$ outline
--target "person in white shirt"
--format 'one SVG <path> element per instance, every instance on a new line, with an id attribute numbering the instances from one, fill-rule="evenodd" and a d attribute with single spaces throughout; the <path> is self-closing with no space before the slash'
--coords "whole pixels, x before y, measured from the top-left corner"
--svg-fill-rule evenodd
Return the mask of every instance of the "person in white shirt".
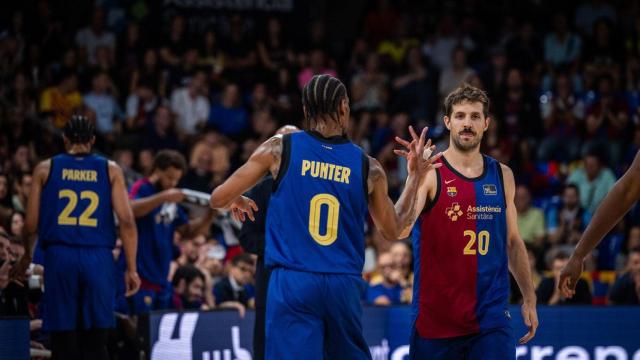
<path id="1" fill-rule="evenodd" d="M 88 58 L 90 64 L 96 64 L 96 52 L 99 47 L 107 47 L 111 52 L 112 56 L 114 56 L 116 39 L 114 34 L 106 29 L 104 25 L 104 11 L 100 8 L 96 8 L 93 13 L 90 26 L 87 27 L 77 32 L 75 38 L 75 42 L 77 46 L 86 49 Z"/>
<path id="2" fill-rule="evenodd" d="M 205 72 L 199 71 L 194 75 L 189 84 L 185 87 L 179 88 L 173 91 L 171 97 L 171 109 L 176 115 L 176 126 L 181 136 L 187 135 L 195 135 L 199 127 L 205 123 L 209 113 L 210 105 L 209 100 L 206 95 L 207 90 L 206 77 Z"/>

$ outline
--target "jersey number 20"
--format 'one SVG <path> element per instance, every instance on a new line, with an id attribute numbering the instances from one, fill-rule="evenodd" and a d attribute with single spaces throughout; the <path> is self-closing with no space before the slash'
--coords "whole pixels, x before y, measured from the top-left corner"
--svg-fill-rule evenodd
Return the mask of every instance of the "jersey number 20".
<path id="1" fill-rule="evenodd" d="M 68 189 L 59 190 L 58 198 L 61 199 L 65 198 L 69 200 L 67 204 L 58 217 L 58 225 L 76 225 L 92 227 L 97 227 L 98 222 L 97 219 L 91 217 L 99 205 L 99 197 L 95 192 L 87 190 L 80 192 L 80 200 L 89 199 L 89 204 L 78 218 L 70 216 L 70 215 L 76 208 L 78 201 L 78 196 L 76 192 Z"/>
<path id="2" fill-rule="evenodd" d="M 463 251 L 464 255 L 476 255 L 476 248 L 473 247 L 477 238 L 478 242 L 477 251 L 481 255 L 486 255 L 489 249 L 490 233 L 485 230 L 480 231 L 476 236 L 476 231 L 468 230 L 464 230 L 464 237 L 469 237 L 469 241 Z"/>
<path id="3" fill-rule="evenodd" d="M 338 233 L 338 224 L 340 205 L 339 201 L 335 196 L 324 193 L 314 195 L 310 202 L 309 225 L 309 233 L 315 241 L 321 245 L 326 246 L 330 245 L 336 241 Z M 326 205 L 327 209 L 327 216 L 326 229 L 322 235 L 320 232 L 320 221 L 323 205 Z"/>

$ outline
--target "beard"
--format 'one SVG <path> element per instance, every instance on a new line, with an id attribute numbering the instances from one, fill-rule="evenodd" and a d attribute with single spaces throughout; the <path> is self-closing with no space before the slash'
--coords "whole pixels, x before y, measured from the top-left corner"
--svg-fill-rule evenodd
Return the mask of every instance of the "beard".
<path id="1" fill-rule="evenodd" d="M 482 136 L 478 136 L 477 134 L 473 133 L 474 138 L 469 141 L 463 142 L 461 135 L 466 132 L 463 131 L 457 135 L 452 135 L 453 144 L 456 149 L 465 152 L 469 152 L 473 151 L 478 148 L 482 140 Z"/>

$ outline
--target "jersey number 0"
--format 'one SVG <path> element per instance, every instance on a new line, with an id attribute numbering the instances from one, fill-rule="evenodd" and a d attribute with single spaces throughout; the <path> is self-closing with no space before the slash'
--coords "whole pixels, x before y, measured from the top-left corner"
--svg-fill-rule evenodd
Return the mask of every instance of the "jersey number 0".
<path id="1" fill-rule="evenodd" d="M 327 246 L 336 241 L 338 233 L 338 224 L 340 205 L 339 201 L 335 196 L 325 193 L 314 195 L 310 202 L 309 225 L 309 232 L 313 239 L 320 245 Z M 320 221 L 323 205 L 326 205 L 327 209 L 327 216 L 326 229 L 323 235 L 320 232 Z"/>

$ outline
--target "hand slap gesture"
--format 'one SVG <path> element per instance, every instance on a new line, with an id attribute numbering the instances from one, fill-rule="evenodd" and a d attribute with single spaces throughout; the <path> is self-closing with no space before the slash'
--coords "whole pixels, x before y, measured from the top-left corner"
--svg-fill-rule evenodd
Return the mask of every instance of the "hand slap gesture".
<path id="1" fill-rule="evenodd" d="M 431 139 L 426 140 L 426 135 L 429 127 L 424 127 L 419 138 L 412 126 L 409 126 L 409 132 L 412 138 L 411 142 L 397 137 L 395 138 L 396 142 L 404 147 L 406 149 L 395 149 L 394 153 L 399 156 L 403 157 L 407 159 L 409 174 L 415 174 L 421 177 L 427 174 L 430 170 L 439 168 L 443 165 L 440 163 L 435 163 L 442 155 L 442 151 L 433 156 L 430 156 L 434 151 L 436 147 L 432 143 Z"/>

